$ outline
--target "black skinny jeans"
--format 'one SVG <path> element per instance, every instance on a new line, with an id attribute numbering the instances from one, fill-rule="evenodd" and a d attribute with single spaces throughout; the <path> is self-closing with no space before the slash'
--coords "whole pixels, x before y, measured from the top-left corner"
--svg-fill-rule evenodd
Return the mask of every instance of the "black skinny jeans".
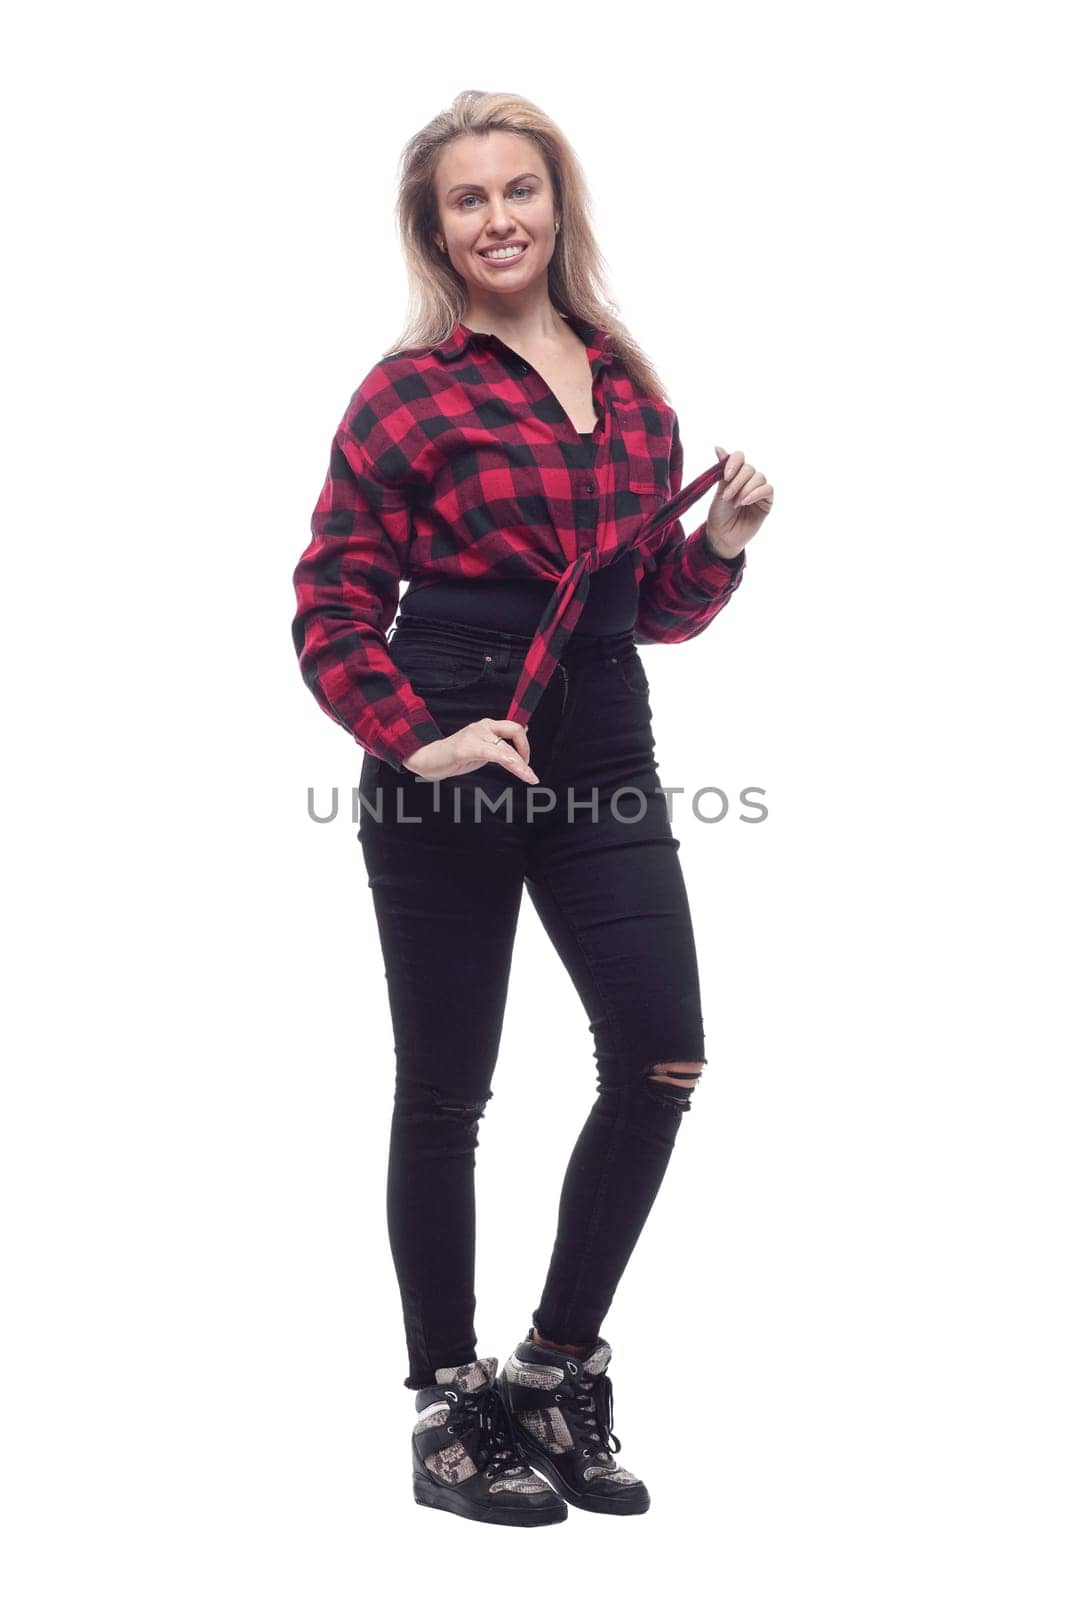
<path id="1" fill-rule="evenodd" d="M 524 885 L 589 1014 L 597 1076 L 596 1097 L 565 1174 L 555 1244 L 532 1326 L 555 1343 L 593 1343 L 662 1181 L 691 1091 L 649 1078 L 657 1063 L 706 1063 L 697 961 L 686 889 L 655 760 L 647 679 L 631 631 L 609 637 L 573 635 L 529 723 L 532 763 L 541 785 L 531 787 L 496 763 L 434 783 L 366 754 L 360 780 L 360 839 L 378 923 L 395 1041 L 396 1078 L 387 1184 L 387 1223 L 401 1296 L 412 1390 L 433 1383 L 435 1369 L 475 1360 L 475 1152 L 498 1053 L 514 938 Z M 481 716 L 504 717 L 529 640 L 526 636 L 400 616 L 390 649 L 446 736 Z"/>

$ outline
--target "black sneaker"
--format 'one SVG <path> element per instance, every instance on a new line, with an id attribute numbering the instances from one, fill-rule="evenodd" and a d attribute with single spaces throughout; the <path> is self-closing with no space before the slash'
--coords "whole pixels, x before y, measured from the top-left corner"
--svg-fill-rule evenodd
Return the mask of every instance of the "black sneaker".
<path id="1" fill-rule="evenodd" d="M 613 1351 L 602 1337 L 584 1359 L 536 1343 L 531 1333 L 506 1360 L 500 1374 L 500 1384 L 523 1454 L 572 1505 L 584 1510 L 617 1514 L 638 1514 L 649 1510 L 650 1496 L 643 1481 L 615 1462 L 613 1454 L 622 1448 L 619 1439 L 611 1430 L 613 1418 L 612 1383 L 605 1371 Z"/>
<path id="2" fill-rule="evenodd" d="M 414 1498 L 417 1503 L 481 1521 L 519 1526 L 538 1526 L 565 1520 L 568 1506 L 543 1479 L 529 1468 L 519 1450 L 496 1382 L 497 1358 L 483 1358 L 466 1365 L 435 1370 L 436 1383 L 416 1392 L 418 1415 L 412 1436 Z"/>

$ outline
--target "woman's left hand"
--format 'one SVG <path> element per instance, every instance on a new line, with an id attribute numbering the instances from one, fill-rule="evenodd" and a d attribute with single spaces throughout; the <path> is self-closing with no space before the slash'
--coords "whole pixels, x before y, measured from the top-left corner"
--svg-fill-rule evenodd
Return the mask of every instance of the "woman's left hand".
<path id="1" fill-rule="evenodd" d="M 728 455 L 724 449 L 716 445 L 717 456 L 726 463 L 707 517 L 705 535 L 713 553 L 727 559 L 737 555 L 759 529 L 773 504 L 773 488 L 753 465 L 746 463 L 743 452 L 736 451 Z"/>

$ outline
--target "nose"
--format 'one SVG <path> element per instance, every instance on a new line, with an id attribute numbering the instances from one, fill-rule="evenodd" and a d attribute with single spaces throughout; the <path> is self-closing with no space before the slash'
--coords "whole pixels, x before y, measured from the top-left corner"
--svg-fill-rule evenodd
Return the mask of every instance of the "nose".
<path id="1" fill-rule="evenodd" d="M 490 203 L 490 212 L 487 226 L 489 231 L 495 235 L 499 234 L 505 236 L 515 231 L 507 208 L 502 198 Z"/>

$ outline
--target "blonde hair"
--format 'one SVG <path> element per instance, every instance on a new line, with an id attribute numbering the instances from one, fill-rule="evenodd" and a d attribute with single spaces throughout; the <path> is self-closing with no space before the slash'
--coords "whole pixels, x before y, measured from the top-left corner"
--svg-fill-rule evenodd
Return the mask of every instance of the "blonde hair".
<path id="1" fill-rule="evenodd" d="M 518 95 L 466 90 L 406 142 L 400 158 L 396 218 L 409 279 L 409 310 L 401 338 L 382 355 L 389 356 L 446 340 L 462 317 L 467 298 L 465 282 L 433 240 L 439 223 L 434 177 L 442 150 L 459 136 L 502 130 L 526 137 L 538 147 L 551 177 L 555 207 L 562 221 L 548 272 L 549 300 L 562 315 L 583 320 L 612 334 L 612 349 L 624 363 L 635 387 L 666 402 L 666 391 L 652 363 L 626 329 L 606 291 L 605 264 L 591 228 L 589 190 L 578 157 L 557 125 L 533 103 Z"/>

